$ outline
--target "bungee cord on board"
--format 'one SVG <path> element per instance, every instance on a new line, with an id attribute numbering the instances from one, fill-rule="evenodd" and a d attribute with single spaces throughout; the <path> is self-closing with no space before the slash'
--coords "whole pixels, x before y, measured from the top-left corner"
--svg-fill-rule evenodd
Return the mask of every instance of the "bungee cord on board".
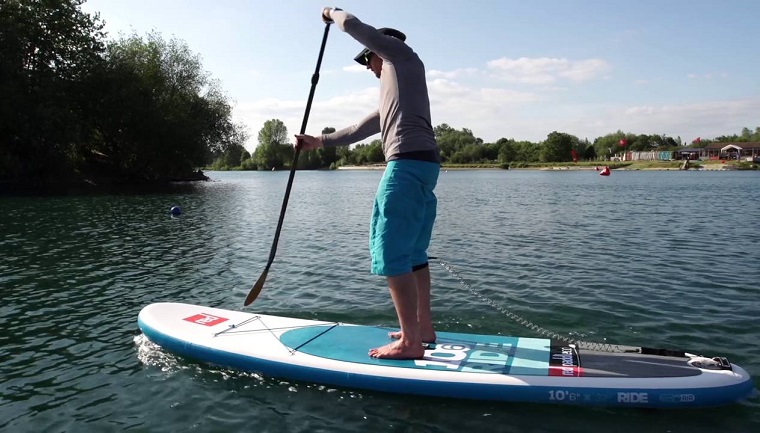
<path id="1" fill-rule="evenodd" d="M 641 353 L 654 354 L 666 356 L 676 356 L 680 357 L 689 355 L 681 351 L 664 349 L 652 349 L 648 348 L 600 343 L 588 342 L 566 336 L 544 328 L 508 310 L 504 307 L 470 286 L 450 264 L 438 257 L 434 257 L 430 256 L 429 259 L 437 260 L 441 266 L 472 294 L 485 303 L 491 306 L 515 322 L 543 336 L 570 344 L 575 345 L 578 349 L 583 349 L 616 353 Z"/>

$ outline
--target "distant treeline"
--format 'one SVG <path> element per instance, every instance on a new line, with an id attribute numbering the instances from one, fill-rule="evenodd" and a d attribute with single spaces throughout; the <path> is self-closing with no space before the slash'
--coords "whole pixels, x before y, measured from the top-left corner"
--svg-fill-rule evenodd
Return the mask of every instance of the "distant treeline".
<path id="1" fill-rule="evenodd" d="M 688 147 L 701 147 L 714 142 L 743 142 L 760 141 L 760 126 L 753 131 L 745 127 L 740 135 L 722 136 L 712 140 L 696 140 L 685 146 L 680 137 L 673 138 L 663 135 L 632 134 L 619 131 L 597 138 L 591 142 L 563 132 L 551 132 L 543 142 L 517 141 L 513 139 L 502 138 L 493 143 L 486 143 L 467 128 L 458 130 L 446 124 L 442 124 L 433 128 L 440 151 L 443 164 L 500 164 L 506 166 L 519 167 L 523 164 L 602 160 L 623 151 L 672 151 Z M 248 170 L 265 170 L 289 168 L 294 155 L 293 147 L 288 142 L 288 132 L 283 122 L 279 118 L 266 121 L 258 136 L 258 144 L 252 155 L 242 146 L 231 146 L 228 151 L 214 162 L 211 168 L 217 170 L 239 169 Z M 315 169 L 334 168 L 344 165 L 364 165 L 384 162 L 381 140 L 375 140 L 368 144 L 359 144 L 352 149 L 345 147 L 321 149 L 314 152 L 304 152 L 300 154 L 297 168 L 302 169 Z M 333 132 L 335 128 L 324 128 L 323 133 Z"/>
<path id="2" fill-rule="evenodd" d="M 84 0 L 2 0 L 0 4 L 0 171 L 0 182 L 45 185 L 52 183 L 76 181 L 122 183 L 159 182 L 196 176 L 196 171 L 247 140 L 242 127 L 231 122 L 231 106 L 219 85 L 203 70 L 199 57 L 191 52 L 185 43 L 176 40 L 164 41 L 158 33 L 140 37 L 134 35 L 107 42 L 101 18 L 80 11 Z"/>

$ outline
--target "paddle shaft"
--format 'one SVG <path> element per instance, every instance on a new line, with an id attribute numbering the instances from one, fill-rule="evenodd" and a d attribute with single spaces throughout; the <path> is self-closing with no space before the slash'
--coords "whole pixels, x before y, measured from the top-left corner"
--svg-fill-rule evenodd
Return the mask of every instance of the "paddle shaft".
<path id="1" fill-rule="evenodd" d="M 249 305 L 257 298 L 263 287 L 266 277 L 275 257 L 279 239 L 290 194 L 300 153 L 300 146 L 296 146 L 296 148 L 282 205 L 276 230 L 268 261 L 263 272 L 251 289 L 244 303 L 245 307 Z M 308 120 L 316 87 L 319 80 L 319 74 L 330 27 L 330 23 L 326 23 L 314 74 L 312 75 L 310 92 L 308 98 L 300 131 L 301 135 L 305 133 Z"/>

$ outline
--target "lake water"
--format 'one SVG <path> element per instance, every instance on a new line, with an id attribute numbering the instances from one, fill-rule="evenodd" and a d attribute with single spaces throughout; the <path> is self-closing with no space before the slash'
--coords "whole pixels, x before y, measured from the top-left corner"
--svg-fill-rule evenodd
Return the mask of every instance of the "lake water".
<path id="1" fill-rule="evenodd" d="M 204 431 L 245 432 L 448 432 L 474 431 L 760 432 L 760 398 L 714 410 L 650 411 L 481 402 L 416 397 L 332 388 L 210 367 L 171 355 L 145 341 L 136 326 L 137 312 L 150 302 L 175 301 L 238 309 L 267 262 L 287 180 L 288 172 L 211 172 L 212 182 L 181 186 L 164 193 L 0 198 L 0 432 Z M 685 349 L 711 356 L 723 355 L 746 369 L 760 385 L 760 174 L 756 172 L 615 171 L 607 178 L 590 171 L 477 171 L 442 171 L 437 190 L 439 212 L 430 253 L 445 259 L 479 294 L 546 329 L 584 340 Z M 392 327 L 396 318 L 383 279 L 369 274 L 367 228 L 374 192 L 382 171 L 297 172 L 275 261 L 261 295 L 248 311 Z M 439 265 L 432 264 L 435 320 L 438 330 L 539 336 L 477 298 Z M 184 209 L 178 218 L 168 214 L 174 204 Z"/>

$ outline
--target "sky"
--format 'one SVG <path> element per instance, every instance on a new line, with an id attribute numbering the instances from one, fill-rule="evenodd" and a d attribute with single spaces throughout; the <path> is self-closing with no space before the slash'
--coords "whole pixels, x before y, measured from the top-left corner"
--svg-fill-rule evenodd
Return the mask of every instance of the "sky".
<path id="1" fill-rule="evenodd" d="M 456 129 L 467 128 L 487 143 L 503 138 L 540 142 L 553 130 L 590 140 L 619 130 L 637 134 L 664 134 L 689 143 L 697 137 L 704 139 L 741 133 L 742 128 L 760 128 L 760 0 L 481 0 L 468 2 L 444 0 L 344 0 L 337 5 L 371 26 L 397 28 L 407 34 L 407 42 L 425 63 L 433 126 L 445 123 Z M 186 42 L 191 51 L 201 56 L 204 69 L 217 80 L 233 104 L 235 120 L 246 126 L 251 138 L 246 147 L 252 151 L 265 120 L 282 119 L 292 137 L 300 129 L 325 26 L 320 17 L 323 3 L 311 0 L 88 0 L 81 8 L 88 13 L 99 13 L 111 40 L 134 33 L 143 36 L 152 31 Z M 362 46 L 334 25 L 330 30 L 306 132 L 317 135 L 325 127 L 341 128 L 354 124 L 378 107 L 379 83 L 374 74 L 352 61 Z"/>

